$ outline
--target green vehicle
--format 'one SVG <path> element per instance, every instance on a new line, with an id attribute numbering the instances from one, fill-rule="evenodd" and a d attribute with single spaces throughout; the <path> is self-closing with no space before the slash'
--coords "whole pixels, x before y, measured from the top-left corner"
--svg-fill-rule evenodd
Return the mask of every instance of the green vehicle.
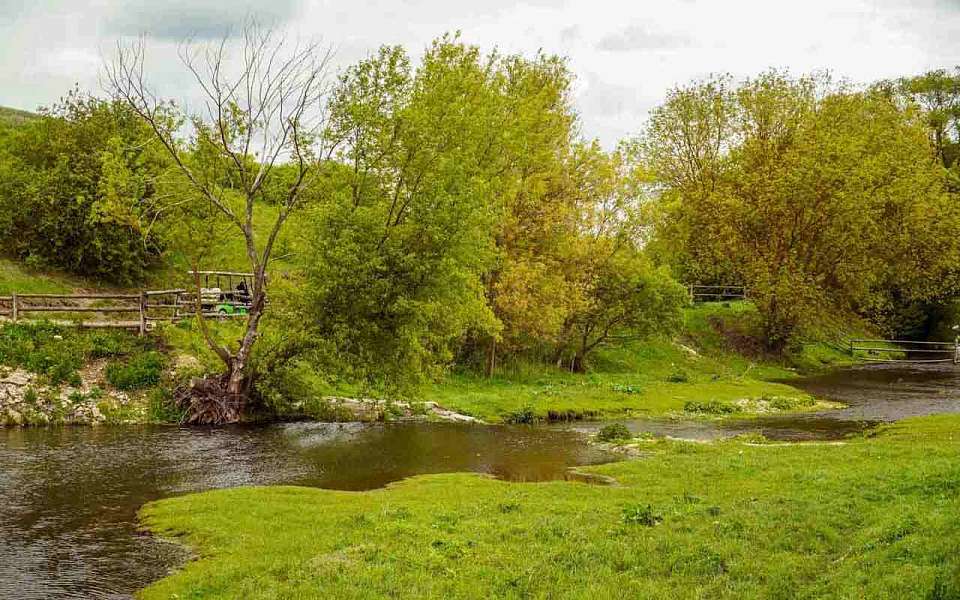
<path id="1" fill-rule="evenodd" d="M 250 290 L 252 286 L 253 274 L 222 271 L 189 271 L 192 280 L 201 282 L 199 290 L 201 307 L 204 315 L 210 317 L 225 318 L 235 316 L 244 316 L 248 314 L 251 302 Z"/>
<path id="2" fill-rule="evenodd" d="M 248 307 L 245 305 L 238 304 L 228 301 L 224 301 L 215 305 L 214 309 L 218 317 L 223 318 L 236 315 L 239 316 L 244 316 L 248 314 Z"/>

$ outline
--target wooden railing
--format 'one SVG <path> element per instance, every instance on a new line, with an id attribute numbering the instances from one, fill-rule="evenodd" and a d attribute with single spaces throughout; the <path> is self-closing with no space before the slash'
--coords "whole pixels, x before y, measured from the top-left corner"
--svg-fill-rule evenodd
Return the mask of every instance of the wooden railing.
<path id="1" fill-rule="evenodd" d="M 735 300 L 744 300 L 747 296 L 747 290 L 745 286 L 735 285 L 692 285 L 687 286 L 690 297 L 693 302 L 715 302 Z"/>
<path id="2" fill-rule="evenodd" d="M 850 355 L 865 360 L 877 362 L 941 363 L 946 362 L 960 363 L 960 341 L 948 342 L 939 342 L 887 339 L 850 339 L 848 351 Z"/>
<path id="3" fill-rule="evenodd" d="M 8 296 L 0 296 L 0 317 L 6 317 L 15 322 L 37 319 L 37 315 L 57 314 L 68 317 L 89 314 L 100 315 L 102 320 L 76 319 L 54 319 L 61 323 L 90 328 L 116 328 L 135 329 L 142 335 L 150 328 L 150 324 L 158 321 L 175 322 L 185 317 L 191 317 L 196 314 L 198 305 L 196 292 L 189 292 L 183 288 L 162 290 L 147 290 L 134 294 L 12 294 Z M 245 310 L 235 315 L 216 311 L 204 310 L 201 315 L 206 318 L 246 317 Z M 216 300 L 214 305 L 240 307 L 246 304 L 225 300 Z M 126 319 L 108 319 L 113 315 L 131 315 Z"/>

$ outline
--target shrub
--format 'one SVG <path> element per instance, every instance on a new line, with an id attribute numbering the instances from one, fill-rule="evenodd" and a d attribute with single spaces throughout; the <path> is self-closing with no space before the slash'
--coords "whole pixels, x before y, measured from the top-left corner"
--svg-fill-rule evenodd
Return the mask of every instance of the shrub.
<path id="1" fill-rule="evenodd" d="M 607 442 L 625 440 L 631 438 L 632 436 L 626 426 L 621 423 L 614 423 L 601 427 L 596 436 L 598 440 Z"/>
<path id="2" fill-rule="evenodd" d="M 803 407 L 808 407 L 813 405 L 816 401 L 811 397 L 803 397 L 797 398 L 776 396 L 771 398 L 761 398 L 761 400 L 766 400 L 771 408 L 778 410 L 794 410 Z"/>
<path id="3" fill-rule="evenodd" d="M 122 362 L 112 362 L 105 371 L 107 381 L 116 388 L 123 390 L 135 390 L 154 386 L 159 384 L 165 362 L 163 356 L 159 352 L 152 351 L 136 355 Z"/>
<path id="4" fill-rule="evenodd" d="M 738 412 L 738 408 L 730 403 L 713 400 L 705 402 L 692 400 L 686 402 L 684 406 L 684 411 L 695 413 L 719 415 L 730 414 Z"/>
<path id="5" fill-rule="evenodd" d="M 685 383 L 689 381 L 689 375 L 685 370 L 681 369 L 676 369 L 667 377 L 667 381 L 673 383 Z"/>
<path id="6" fill-rule="evenodd" d="M 505 423 L 516 424 L 536 424 L 540 419 L 535 413 L 533 407 L 527 406 L 504 415 L 503 419 Z"/>

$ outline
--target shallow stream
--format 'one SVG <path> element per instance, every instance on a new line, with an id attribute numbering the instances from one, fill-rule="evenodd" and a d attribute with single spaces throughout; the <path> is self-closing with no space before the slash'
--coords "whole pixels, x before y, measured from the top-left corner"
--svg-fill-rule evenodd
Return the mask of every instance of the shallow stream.
<path id="1" fill-rule="evenodd" d="M 584 432 L 596 428 L 595 424 L 541 427 L 406 423 L 365 425 L 300 423 L 249 427 L 194 429 L 171 427 L 89 427 L 0 429 L 0 598 L 23 599 L 74 598 L 124 598 L 164 574 L 184 558 L 182 550 L 137 531 L 135 511 L 146 502 L 171 495 L 207 489 L 245 485 L 291 484 L 353 490 L 371 489 L 416 474 L 469 470 L 519 482 L 565 478 L 570 467 L 614 460 L 612 456 L 588 445 Z M 710 439 L 756 430 L 771 438 L 792 440 L 835 439 L 864 429 L 877 422 L 939 412 L 960 412 L 960 371 L 951 365 L 915 367 L 869 366 L 791 382 L 819 396 L 846 403 L 850 408 L 822 413 L 732 421 L 629 421 L 631 429 L 687 438 Z"/>

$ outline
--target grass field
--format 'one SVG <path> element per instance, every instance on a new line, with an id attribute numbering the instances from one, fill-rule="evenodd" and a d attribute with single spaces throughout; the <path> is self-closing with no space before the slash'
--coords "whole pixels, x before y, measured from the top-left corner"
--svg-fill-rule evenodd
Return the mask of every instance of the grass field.
<path id="1" fill-rule="evenodd" d="M 736 440 L 712 444 L 651 441 L 646 457 L 592 469 L 617 479 L 619 486 L 603 487 L 571 482 L 508 483 L 468 474 L 424 475 L 367 493 L 287 487 L 242 488 L 182 496 L 147 505 L 140 516 L 154 533 L 176 538 L 194 548 L 198 559 L 142 592 L 142 598 L 532 598 L 960 598 L 960 416 L 940 416 L 902 422 L 869 439 L 854 439 L 845 444 L 756 445 Z"/>

